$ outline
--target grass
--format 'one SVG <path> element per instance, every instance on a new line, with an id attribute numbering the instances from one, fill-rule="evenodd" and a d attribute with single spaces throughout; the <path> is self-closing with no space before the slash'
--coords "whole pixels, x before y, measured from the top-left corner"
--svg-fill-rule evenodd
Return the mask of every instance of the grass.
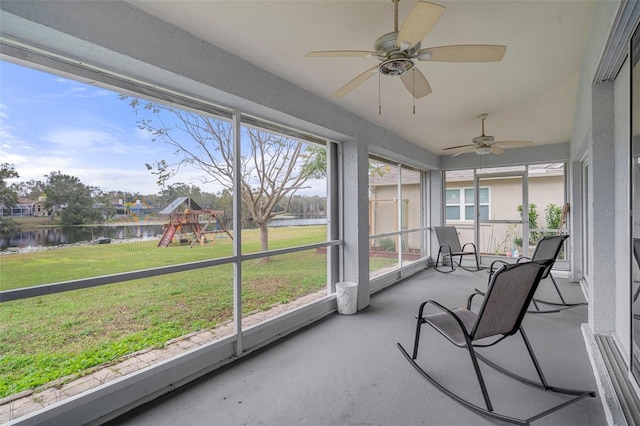
<path id="1" fill-rule="evenodd" d="M 171 248 L 157 248 L 157 240 L 140 241 L 122 244 L 112 244 L 75 246 L 42 251 L 0 256 L 0 291 L 31 286 L 150 268 L 223 257 L 232 255 L 232 240 L 224 234 L 219 234 L 220 238 L 209 238 L 210 242 L 203 246 L 197 244 L 191 249 L 186 245 L 180 245 L 175 242 Z M 310 226 L 308 227 L 271 228 L 269 236 L 270 248 L 276 249 L 326 241 L 326 226 Z M 243 243 L 242 250 L 245 254 L 259 251 L 259 230 L 243 230 L 242 237 Z"/>
<path id="2" fill-rule="evenodd" d="M 0 398 L 31 388 L 71 374 L 79 374 L 94 366 L 113 361 L 127 354 L 149 347 L 161 347 L 168 340 L 199 330 L 211 328 L 232 318 L 233 298 L 232 264 L 214 267 L 10 302 L 0 303 Z M 158 248 L 156 241 L 72 247 L 0 257 L 0 286 L 3 290 L 165 265 L 231 255 L 231 240 L 226 237 L 206 246 Z M 268 309 L 274 304 L 287 302 L 326 287 L 326 257 L 310 250 L 275 257 L 267 264 L 258 265 L 256 261 L 243 262 L 243 314 Z M 270 233 L 270 248 L 288 247 L 322 241 L 326 238 L 326 227 L 273 228 Z M 243 252 L 258 251 L 258 231 L 245 231 L 243 235 Z"/>

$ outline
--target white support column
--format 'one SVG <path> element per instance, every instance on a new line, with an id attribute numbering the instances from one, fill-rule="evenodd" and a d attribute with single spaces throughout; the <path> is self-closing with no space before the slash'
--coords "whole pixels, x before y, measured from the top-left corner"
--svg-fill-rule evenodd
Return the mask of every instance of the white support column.
<path id="1" fill-rule="evenodd" d="M 583 222 L 582 205 L 582 165 L 580 161 L 570 162 L 569 168 L 570 184 L 568 198 L 571 206 L 571 210 L 566 224 L 570 237 L 568 243 L 571 247 L 570 254 L 571 258 L 570 260 L 571 268 L 569 280 L 576 283 L 582 279 L 586 271 L 583 271 L 583 245 L 588 243 L 582 239 Z"/>
<path id="2" fill-rule="evenodd" d="M 428 207 L 429 209 L 430 221 L 429 226 L 432 230 L 434 225 L 435 226 L 445 225 L 445 217 L 443 217 L 443 206 L 445 202 L 444 197 L 444 185 L 445 185 L 443 173 L 440 171 L 435 171 L 430 174 L 429 184 L 430 186 L 430 198 Z M 435 263 L 439 244 L 435 232 L 431 231 L 430 234 L 430 255 Z"/>
<path id="3" fill-rule="evenodd" d="M 614 140 L 615 136 L 614 115 L 614 84 L 610 82 L 592 85 L 592 116 L 591 163 L 589 180 L 592 184 L 591 191 L 591 202 L 588 225 L 591 230 L 590 239 L 584 244 L 591 244 L 592 285 L 589 286 L 589 301 L 588 318 L 594 334 L 610 334 L 615 328 L 615 312 L 616 308 L 615 287 L 615 264 L 612 260 L 615 243 L 615 216 L 611 214 L 615 205 Z"/>
<path id="4" fill-rule="evenodd" d="M 344 169 L 344 280 L 358 283 L 358 310 L 363 309 L 370 304 L 369 268 L 368 225 L 368 153 L 367 144 L 353 140 L 343 143 Z"/>
<path id="5" fill-rule="evenodd" d="M 342 161 L 342 149 L 340 145 L 327 140 L 327 162 L 326 166 L 327 174 L 327 207 L 326 209 L 328 217 L 327 230 L 327 238 L 330 240 L 337 240 L 342 239 L 343 229 L 342 201 L 343 197 Z M 341 281 L 343 272 L 342 256 L 340 254 L 342 248 L 338 246 L 330 246 L 327 249 L 327 287 L 328 294 L 336 291 L 336 282 Z"/>

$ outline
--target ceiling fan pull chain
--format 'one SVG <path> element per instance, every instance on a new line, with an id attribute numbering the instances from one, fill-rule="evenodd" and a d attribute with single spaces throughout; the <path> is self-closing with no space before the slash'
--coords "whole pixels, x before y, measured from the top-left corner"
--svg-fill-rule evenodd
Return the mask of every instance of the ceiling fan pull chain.
<path id="1" fill-rule="evenodd" d="M 379 81 L 379 115 L 381 115 L 381 78 L 380 73 L 378 73 Z"/>
<path id="2" fill-rule="evenodd" d="M 412 68 L 412 93 L 413 111 L 413 115 L 415 115 L 415 110 L 416 112 L 415 105 L 415 68 L 416 67 Z"/>

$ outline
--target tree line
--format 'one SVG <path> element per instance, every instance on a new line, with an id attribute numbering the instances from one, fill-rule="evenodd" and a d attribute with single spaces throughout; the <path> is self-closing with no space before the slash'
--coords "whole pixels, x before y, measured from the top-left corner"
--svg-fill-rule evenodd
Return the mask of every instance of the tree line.
<path id="1" fill-rule="evenodd" d="M 203 191 L 200 187 L 180 182 L 166 185 L 158 194 L 145 194 L 122 191 L 104 191 L 97 187 L 84 184 L 79 178 L 57 171 L 45 175 L 43 180 L 32 180 L 14 183 L 9 182 L 20 177 L 12 164 L 4 163 L 0 165 L 0 204 L 3 208 L 3 228 L 10 227 L 9 209 L 17 205 L 19 199 L 38 200 L 41 196 L 45 196 L 45 208 L 52 220 L 58 215 L 64 225 L 74 225 L 99 223 L 127 212 L 117 207 L 121 202 L 127 211 L 140 200 L 145 207 L 156 212 L 161 210 L 179 197 L 189 197 L 204 209 L 223 210 L 229 220 L 232 209 L 232 192 L 228 189 L 213 193 Z M 281 200 L 274 208 L 275 214 L 287 214 L 299 217 L 325 215 L 326 197 L 293 195 L 290 200 Z M 244 222 L 253 220 L 250 210 L 243 202 L 241 216 Z"/>

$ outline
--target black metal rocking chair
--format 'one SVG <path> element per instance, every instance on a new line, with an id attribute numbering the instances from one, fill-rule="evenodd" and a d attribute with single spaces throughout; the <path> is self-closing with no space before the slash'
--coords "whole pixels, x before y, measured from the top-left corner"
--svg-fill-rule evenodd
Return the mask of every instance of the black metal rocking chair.
<path id="1" fill-rule="evenodd" d="M 597 392 L 591 391 L 561 388 L 549 385 L 521 324 L 523 318 L 544 273 L 551 264 L 552 260 L 541 262 L 529 262 L 517 264 L 504 265 L 493 274 L 482 305 L 477 314 L 470 310 L 473 297 L 482 294 L 476 292 L 469 297 L 466 308 L 448 309 L 433 300 L 428 300 L 419 305 L 413 352 L 412 356 L 398 343 L 399 349 L 416 370 L 441 391 L 465 407 L 476 413 L 513 424 L 528 425 L 532 422 L 565 407 L 586 397 L 595 397 Z M 437 381 L 416 363 L 422 323 L 430 325 L 450 342 L 457 346 L 468 350 L 484 400 L 486 409 L 462 398 Z M 492 405 L 479 365 L 478 359 L 505 375 L 521 382 L 550 392 L 571 395 L 572 398 L 526 419 L 519 419 L 495 412 Z M 476 352 L 475 348 L 492 346 L 515 334 L 520 333 L 537 373 L 539 382 L 515 374 L 499 366 Z M 441 312 L 425 314 L 425 308 L 428 304 L 438 308 Z"/>
<path id="2" fill-rule="evenodd" d="M 559 311 L 577 306 L 587 305 L 588 302 L 568 303 L 565 299 L 551 272 L 551 270 L 565 241 L 570 235 L 564 234 L 565 235 L 546 236 L 539 240 L 532 258 L 522 257 L 517 260 L 517 264 L 524 261 L 537 261 L 552 260 L 552 262 L 543 274 L 542 279 L 543 280 L 549 277 L 559 297 L 559 302 L 544 300 L 535 297 L 531 300 L 535 308 L 527 312 L 537 314 L 554 313 Z M 506 263 L 500 260 L 492 262 L 489 273 L 492 274 L 496 263 Z M 553 309 L 541 309 L 538 303 L 553 306 Z"/>
<path id="3" fill-rule="evenodd" d="M 471 243 L 465 243 L 462 247 L 455 226 L 438 226 L 434 227 L 439 244 L 440 245 L 434 269 L 440 272 L 449 273 L 455 271 L 453 257 L 458 255 L 458 266 L 464 269 L 469 270 L 462 266 L 462 257 L 470 255 L 474 256 L 476 265 L 476 270 L 480 270 L 478 255 L 475 244 Z M 446 271 L 442 271 L 437 268 L 442 254 L 442 265 L 443 267 L 447 256 L 448 256 L 451 270 Z M 467 250 L 468 246 L 472 247 L 472 251 Z"/>

